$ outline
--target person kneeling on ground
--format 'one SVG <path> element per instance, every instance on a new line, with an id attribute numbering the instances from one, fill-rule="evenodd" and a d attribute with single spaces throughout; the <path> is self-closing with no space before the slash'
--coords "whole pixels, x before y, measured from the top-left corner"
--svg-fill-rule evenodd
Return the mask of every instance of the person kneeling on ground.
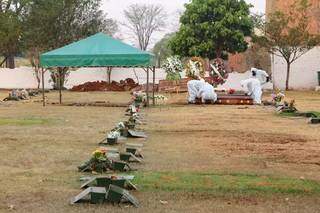
<path id="1" fill-rule="evenodd" d="M 253 76 L 253 77 L 246 80 L 244 80 L 241 82 L 241 86 L 247 88 L 248 92 L 247 94 L 253 99 L 255 105 L 256 104 L 261 104 L 262 91 L 261 84 L 259 80 Z"/>
<path id="2" fill-rule="evenodd" d="M 217 95 L 214 90 L 214 87 L 210 84 L 206 82 L 201 88 L 197 96 L 197 97 L 201 99 L 201 101 L 203 104 L 208 103 L 215 103 L 217 100 Z"/>
<path id="3" fill-rule="evenodd" d="M 189 97 L 188 95 L 188 103 L 192 104 L 196 103 L 196 100 L 198 97 L 199 92 L 201 88 L 205 85 L 205 81 L 203 79 L 199 80 L 190 80 L 187 84 Z"/>

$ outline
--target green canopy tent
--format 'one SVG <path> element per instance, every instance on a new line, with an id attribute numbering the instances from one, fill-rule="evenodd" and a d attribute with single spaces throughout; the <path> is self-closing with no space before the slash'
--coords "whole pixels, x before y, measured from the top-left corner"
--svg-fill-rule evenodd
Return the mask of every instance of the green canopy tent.
<path id="1" fill-rule="evenodd" d="M 147 98 L 147 104 L 149 104 L 149 71 L 153 71 L 153 103 L 154 101 L 155 71 L 154 60 L 154 55 L 150 53 L 140 50 L 122 42 L 102 33 L 99 33 L 84 39 L 73 43 L 55 50 L 45 53 L 40 56 L 40 64 L 42 68 L 72 67 L 139 67 L 146 68 L 147 76 L 147 84 L 146 88 Z M 44 71 L 42 69 L 42 88 L 44 93 Z M 60 105 L 62 101 L 61 84 L 60 86 Z M 43 103 L 45 106 L 44 94 L 43 95 Z"/>

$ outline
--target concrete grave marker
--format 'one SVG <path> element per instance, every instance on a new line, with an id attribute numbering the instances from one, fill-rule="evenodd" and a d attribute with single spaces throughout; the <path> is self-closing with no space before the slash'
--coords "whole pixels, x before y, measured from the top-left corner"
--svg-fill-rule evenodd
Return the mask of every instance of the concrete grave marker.
<path id="1" fill-rule="evenodd" d="M 128 130 L 129 136 L 129 137 L 138 138 L 147 138 L 147 135 L 143 132 L 131 130 Z"/>
<path id="2" fill-rule="evenodd" d="M 101 203 L 104 201 L 106 193 L 106 189 L 103 187 L 90 187 L 86 189 L 73 198 L 71 200 L 71 204 L 74 204 L 82 200 L 90 195 L 91 204 L 92 203 Z"/>

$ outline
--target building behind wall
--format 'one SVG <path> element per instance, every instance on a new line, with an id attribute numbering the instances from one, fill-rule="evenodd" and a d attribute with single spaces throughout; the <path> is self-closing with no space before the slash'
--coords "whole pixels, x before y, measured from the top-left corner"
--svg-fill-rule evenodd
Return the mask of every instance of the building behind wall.
<path id="1" fill-rule="evenodd" d="M 290 83 L 290 89 L 314 89 L 318 84 L 318 79 L 317 74 L 320 69 L 320 47 L 316 47 L 303 56 L 293 63 L 291 68 Z M 286 71 L 286 62 L 280 57 L 272 57 L 272 70 L 274 83 L 277 88 L 285 89 Z M 315 34 L 320 34 L 320 0 L 308 0 L 311 6 L 309 10 L 310 21 L 309 26 L 309 32 Z M 290 6 L 296 0 L 266 0 L 266 10 L 267 20 L 273 12 L 277 11 L 281 11 L 285 13 L 289 12 Z"/>

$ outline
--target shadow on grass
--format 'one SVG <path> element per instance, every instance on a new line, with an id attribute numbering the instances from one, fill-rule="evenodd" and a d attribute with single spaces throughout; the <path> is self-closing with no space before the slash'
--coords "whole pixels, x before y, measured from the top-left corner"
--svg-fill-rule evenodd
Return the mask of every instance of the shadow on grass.
<path id="1" fill-rule="evenodd" d="M 277 178 L 266 176 L 260 176 L 252 174 L 225 174 L 203 173 L 172 172 L 142 172 L 144 173 L 137 172 L 135 175 L 135 183 L 139 185 L 143 191 L 173 191 L 196 192 L 202 192 L 223 194 L 227 193 L 244 194 L 250 195 L 251 194 L 287 194 L 308 195 L 320 194 L 320 182 L 308 180 L 284 178 Z"/>

